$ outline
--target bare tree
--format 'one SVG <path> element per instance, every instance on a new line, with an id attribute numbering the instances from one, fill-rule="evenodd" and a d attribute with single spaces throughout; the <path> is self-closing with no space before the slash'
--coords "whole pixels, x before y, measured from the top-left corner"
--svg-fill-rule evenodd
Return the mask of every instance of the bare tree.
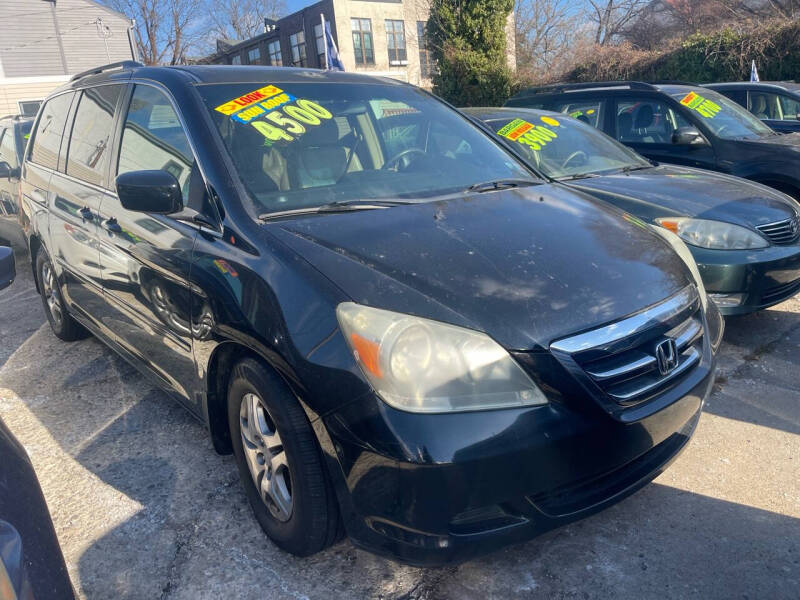
<path id="1" fill-rule="evenodd" d="M 590 8 L 589 13 L 589 19 L 595 26 L 595 44 L 605 45 L 611 42 L 615 37 L 620 35 L 645 9 L 650 4 L 650 0 L 587 0 Z"/>
<path id="2" fill-rule="evenodd" d="M 557 58 L 563 54 L 570 41 L 570 4 L 570 0 L 518 0 L 515 7 L 516 50 L 518 67 L 528 70 L 549 70 Z"/>
<path id="3" fill-rule="evenodd" d="M 288 9 L 285 0 L 242 0 L 220 3 L 213 0 L 209 0 L 207 5 L 209 16 L 213 24 L 213 32 L 216 36 L 227 39 L 244 40 L 264 32 L 264 18 L 276 19 L 286 14 Z"/>
<path id="4" fill-rule="evenodd" d="M 136 42 L 139 56 L 144 63 L 149 65 L 162 64 L 180 64 L 186 61 L 187 53 L 200 38 L 200 22 L 203 16 L 200 11 L 201 5 L 200 0 L 104 0 L 105 4 L 135 20 Z"/>

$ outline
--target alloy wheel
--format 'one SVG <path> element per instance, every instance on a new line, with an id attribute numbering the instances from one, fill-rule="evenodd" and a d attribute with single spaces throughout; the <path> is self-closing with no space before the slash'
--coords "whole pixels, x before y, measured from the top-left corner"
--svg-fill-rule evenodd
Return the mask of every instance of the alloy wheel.
<path id="1" fill-rule="evenodd" d="M 59 289 L 53 268 L 49 262 L 45 262 L 42 267 L 42 282 L 45 299 L 51 316 L 56 324 L 59 326 L 63 323 L 63 315 L 61 305 Z"/>
<path id="2" fill-rule="evenodd" d="M 240 406 L 240 428 L 244 454 L 251 476 L 262 499 L 274 517 L 281 522 L 286 522 L 291 518 L 293 510 L 292 489 L 292 480 L 285 450 L 274 420 L 258 396 L 252 393 L 247 393 L 242 398 Z"/>

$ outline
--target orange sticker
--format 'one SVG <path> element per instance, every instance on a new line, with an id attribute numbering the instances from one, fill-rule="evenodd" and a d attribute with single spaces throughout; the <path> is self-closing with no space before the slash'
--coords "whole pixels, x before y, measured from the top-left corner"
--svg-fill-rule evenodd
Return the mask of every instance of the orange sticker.
<path id="1" fill-rule="evenodd" d="M 265 100 L 284 91 L 272 85 L 268 85 L 220 105 L 215 110 L 224 114 L 229 115 L 246 108 L 263 100 Z"/>

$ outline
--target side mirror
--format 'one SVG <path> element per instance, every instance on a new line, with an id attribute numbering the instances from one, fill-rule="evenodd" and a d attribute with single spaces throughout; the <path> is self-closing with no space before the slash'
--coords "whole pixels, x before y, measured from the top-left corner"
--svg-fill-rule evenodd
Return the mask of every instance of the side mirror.
<path id="1" fill-rule="evenodd" d="M 16 276 L 15 265 L 15 261 L 13 251 L 10 247 L 4 246 L 0 246 L 0 290 L 4 289 L 12 284 Z"/>
<path id="2" fill-rule="evenodd" d="M 676 145 L 704 146 L 708 144 L 702 134 L 695 127 L 680 127 L 672 134 L 672 143 Z"/>
<path id="3" fill-rule="evenodd" d="M 180 185 L 175 176 L 163 170 L 142 170 L 129 172 L 119 175 L 115 180 L 118 197 L 123 207 L 128 210 L 139 212 L 163 214 L 171 214 L 183 210 L 183 200 Z"/>

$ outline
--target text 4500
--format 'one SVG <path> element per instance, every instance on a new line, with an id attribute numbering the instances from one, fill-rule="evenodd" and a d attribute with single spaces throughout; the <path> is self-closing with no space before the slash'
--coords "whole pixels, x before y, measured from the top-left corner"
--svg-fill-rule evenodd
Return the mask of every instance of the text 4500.
<path id="1" fill-rule="evenodd" d="M 328 110 L 313 101 L 305 99 L 297 99 L 294 103 L 284 106 L 280 109 L 272 111 L 265 116 L 264 121 L 260 119 L 249 123 L 255 128 L 266 138 L 265 143 L 271 146 L 273 142 L 283 141 L 290 142 L 305 133 L 307 126 L 318 126 L 324 120 L 331 119 L 332 115 Z"/>

